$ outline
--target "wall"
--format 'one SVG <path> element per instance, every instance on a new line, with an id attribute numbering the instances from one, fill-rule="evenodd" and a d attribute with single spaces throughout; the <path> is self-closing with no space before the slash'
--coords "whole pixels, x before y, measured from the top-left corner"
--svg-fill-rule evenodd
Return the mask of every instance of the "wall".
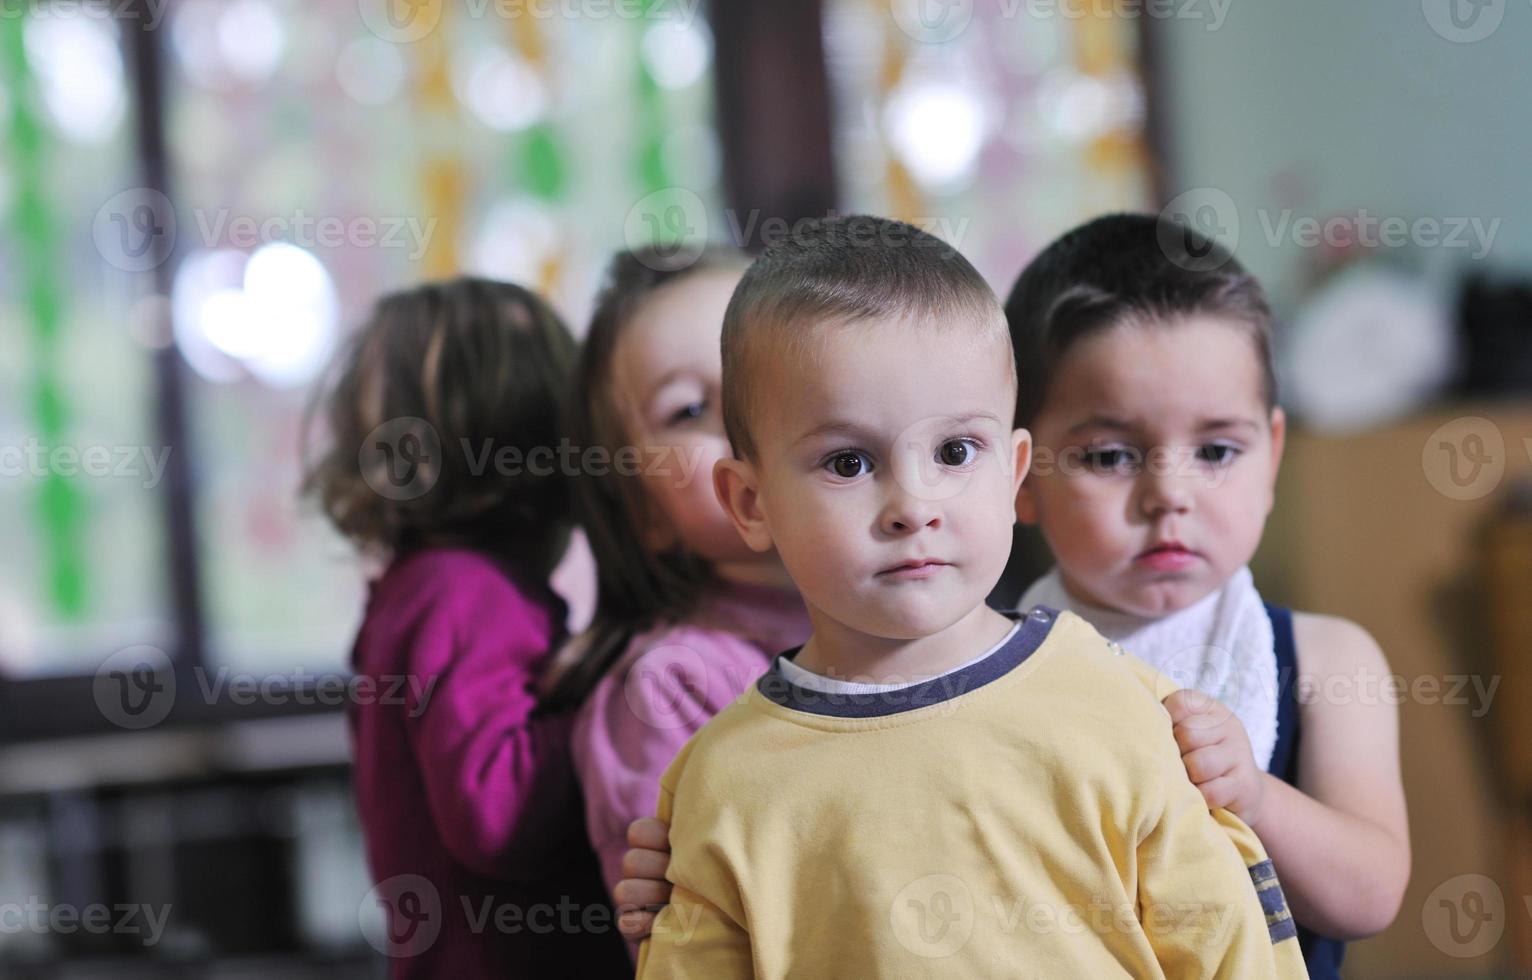
<path id="1" fill-rule="evenodd" d="M 1315 250 L 1294 245 L 1291 233 L 1273 247 L 1261 219 L 1274 228 L 1284 208 L 1322 220 L 1338 213 L 1419 219 L 1481 219 L 1485 232 L 1497 218 L 1501 222 L 1482 267 L 1532 269 L 1532 115 L 1527 94 L 1532 91 L 1532 5 L 1523 0 L 1492 0 L 1478 25 L 1488 26 L 1498 9 L 1502 21 L 1491 35 L 1473 43 L 1453 43 L 1434 30 L 1431 21 L 1446 16 L 1440 0 L 1345 3 L 1304 0 L 1258 3 L 1223 0 L 1176 0 L 1187 16 L 1151 21 L 1161 56 L 1159 86 L 1167 132 L 1167 176 L 1171 195 L 1201 186 L 1222 189 L 1234 202 L 1241 225 L 1236 252 L 1268 285 L 1280 307 L 1290 307 L 1300 290 L 1303 266 Z M 1425 249 L 1424 259 L 1453 267 L 1473 263 L 1477 248 L 1438 247 Z M 1220 22 L 1213 3 L 1225 4 Z"/>

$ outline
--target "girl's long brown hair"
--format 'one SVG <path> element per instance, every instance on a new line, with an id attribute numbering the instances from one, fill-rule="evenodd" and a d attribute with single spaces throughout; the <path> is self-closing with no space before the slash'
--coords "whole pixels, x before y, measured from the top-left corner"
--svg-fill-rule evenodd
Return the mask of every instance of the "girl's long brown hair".
<path id="1" fill-rule="evenodd" d="M 617 661 L 634 635 L 659 623 L 681 619 L 694 610 L 703 591 L 718 581 L 710 563 L 680 546 L 657 554 L 644 545 L 641 530 L 650 512 L 639 477 L 609 469 L 600 474 L 583 472 L 576 478 L 574 499 L 577 519 L 587 534 L 597 567 L 598 595 L 594 618 L 587 632 L 575 640 L 579 650 L 553 683 L 548 699 L 552 706 L 579 704 Z M 693 262 L 682 264 L 690 255 L 670 256 L 655 250 L 619 253 L 611 262 L 577 364 L 568 406 L 567 430 L 578 447 L 604 447 L 610 460 L 633 439 L 614 390 L 613 358 L 619 337 L 641 305 L 660 289 L 699 272 L 746 267 L 749 258 L 731 249 L 710 248 Z"/>
<path id="2" fill-rule="evenodd" d="M 304 431 L 310 434 L 316 413 L 326 422 L 326 446 L 315 456 L 305 447 L 304 493 L 314 496 L 335 527 L 362 550 L 387 560 L 428 546 L 465 546 L 511 562 L 538 582 L 544 582 L 568 540 L 572 517 L 567 474 L 524 466 L 515 468 L 477 465 L 509 447 L 520 451 L 523 461 L 533 447 L 557 447 L 561 438 L 561 395 L 578 351 L 574 340 L 552 308 L 530 291 L 512 284 L 476 278 L 460 278 L 384 295 L 335 362 L 332 380 L 315 390 Z M 366 439 L 387 439 L 400 424 L 430 432 L 435 459 L 421 460 L 431 471 L 428 491 L 399 500 L 367 466 Z"/>

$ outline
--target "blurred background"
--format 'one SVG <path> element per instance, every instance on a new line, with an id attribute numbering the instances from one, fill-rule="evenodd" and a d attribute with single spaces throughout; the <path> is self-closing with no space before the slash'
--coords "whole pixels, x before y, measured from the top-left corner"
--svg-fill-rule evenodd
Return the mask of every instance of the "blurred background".
<path id="1" fill-rule="evenodd" d="M 1297 423 L 1256 573 L 1269 600 L 1356 619 L 1379 640 L 1403 686 L 1402 746 L 1415 858 L 1412 886 L 1394 927 L 1350 951 L 1347 977 L 1532 976 L 1532 264 L 1531 5 L 1520 0 L 1426 0 L 1357 4 L 1210 0 L 0 0 L 0 953 L 3 977 L 380 977 L 375 907 L 349 793 L 343 673 L 371 572 L 298 495 L 305 404 L 330 355 L 381 292 L 466 270 L 539 288 L 580 332 L 608 254 L 657 236 L 688 249 L 709 238 L 756 249 L 807 215 L 868 210 L 911 220 L 960 247 L 1003 296 L 1026 261 L 1059 232 L 1106 210 L 1162 210 L 1221 238 L 1267 285 L 1276 307 L 1282 399 Z M 122 670 L 147 658 L 158 666 L 135 701 Z"/>

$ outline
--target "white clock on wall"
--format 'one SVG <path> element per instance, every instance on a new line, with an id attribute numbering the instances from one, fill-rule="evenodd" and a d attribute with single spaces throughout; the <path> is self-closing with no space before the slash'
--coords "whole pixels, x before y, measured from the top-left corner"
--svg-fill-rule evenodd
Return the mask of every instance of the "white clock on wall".
<path id="1" fill-rule="evenodd" d="M 1355 431 L 1387 423 L 1428 402 L 1450 382 L 1457 370 L 1458 344 L 1449 307 L 1439 293 L 1424 281 L 1382 266 L 1363 264 L 1340 273 L 1309 299 L 1281 339 L 1282 402 L 1313 429 L 1331 432 Z"/>

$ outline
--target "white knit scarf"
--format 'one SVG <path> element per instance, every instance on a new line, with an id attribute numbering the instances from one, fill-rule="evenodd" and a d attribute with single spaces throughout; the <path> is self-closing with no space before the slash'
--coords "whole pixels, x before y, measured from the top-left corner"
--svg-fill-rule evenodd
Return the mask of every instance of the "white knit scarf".
<path id="1" fill-rule="evenodd" d="M 1109 638 L 1184 688 L 1195 688 L 1219 700 L 1239 718 L 1248 734 L 1255 762 L 1264 770 L 1268 768 L 1277 738 L 1277 669 L 1272 625 L 1248 567 L 1242 567 L 1220 588 L 1189 607 L 1159 618 L 1148 619 L 1094 606 L 1077 600 L 1068 593 L 1056 567 L 1026 590 L 1019 607 L 1024 612 L 1039 604 L 1076 613 Z"/>

